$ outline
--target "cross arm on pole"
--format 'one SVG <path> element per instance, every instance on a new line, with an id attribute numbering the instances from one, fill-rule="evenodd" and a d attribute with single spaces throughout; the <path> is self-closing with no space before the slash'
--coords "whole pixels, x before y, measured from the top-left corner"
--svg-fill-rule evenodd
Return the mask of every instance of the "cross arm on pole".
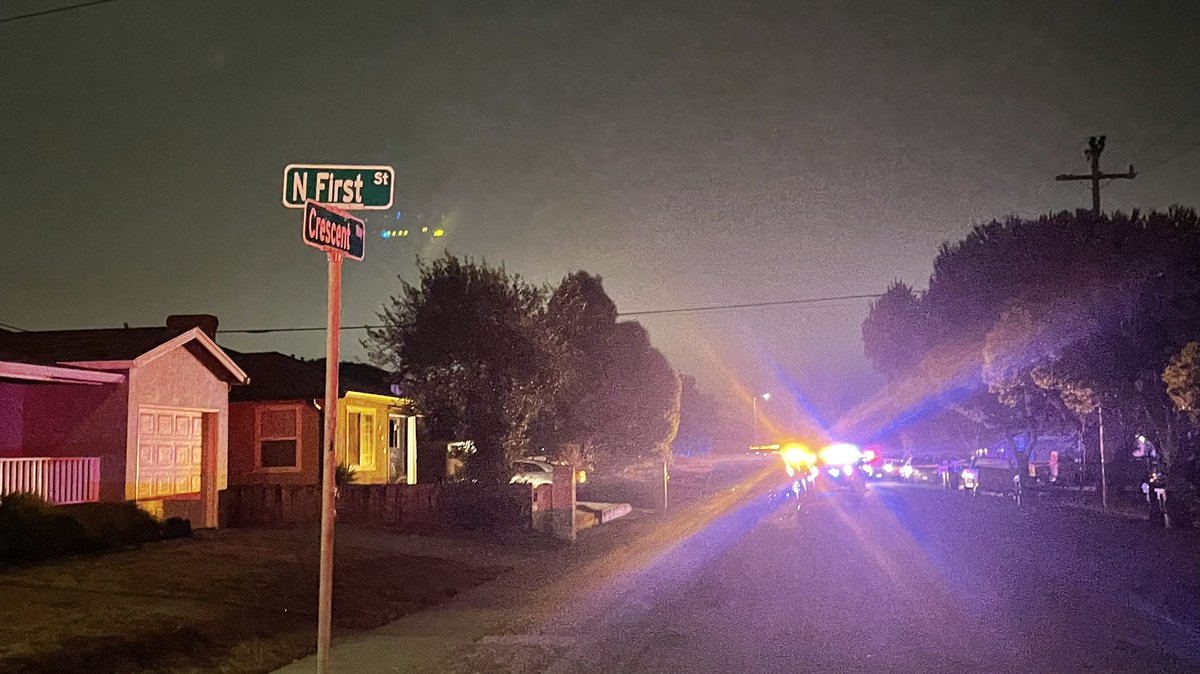
<path id="1" fill-rule="evenodd" d="M 1137 177 L 1137 173 L 1131 164 L 1128 171 L 1124 173 L 1099 173 L 1095 175 L 1089 174 L 1060 174 L 1055 177 L 1055 181 L 1069 181 L 1090 180 L 1094 179 L 1099 180 L 1124 179 L 1133 179 Z"/>

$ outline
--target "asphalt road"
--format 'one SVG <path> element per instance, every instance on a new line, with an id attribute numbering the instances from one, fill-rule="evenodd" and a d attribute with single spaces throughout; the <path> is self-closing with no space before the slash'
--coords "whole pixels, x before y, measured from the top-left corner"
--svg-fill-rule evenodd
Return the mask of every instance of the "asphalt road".
<path id="1" fill-rule="evenodd" d="M 522 671 L 612 673 L 655 672 L 1200 672 L 1200 539 L 1193 532 L 1163 532 L 1141 522 L 1065 508 L 1033 507 L 1023 510 L 1000 498 L 973 499 L 932 489 L 880 485 L 859 501 L 840 496 L 803 504 L 769 505 L 760 499 L 722 509 L 703 526 L 655 554 L 637 571 L 622 572 L 620 581 L 586 589 L 566 619 L 547 621 L 526 637 L 510 636 L 510 649 L 552 649 L 545 657 L 497 660 L 490 665 L 477 657 L 465 671 Z"/>

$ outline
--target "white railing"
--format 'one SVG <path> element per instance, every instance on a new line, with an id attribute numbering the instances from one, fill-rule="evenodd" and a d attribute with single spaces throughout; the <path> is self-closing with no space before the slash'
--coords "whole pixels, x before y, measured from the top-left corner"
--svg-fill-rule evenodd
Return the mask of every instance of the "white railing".
<path id="1" fill-rule="evenodd" d="M 0 458 L 0 495 L 22 492 L 31 492 L 56 505 L 99 501 L 100 457 L 70 457 L 60 458 L 38 457 L 33 458 Z"/>

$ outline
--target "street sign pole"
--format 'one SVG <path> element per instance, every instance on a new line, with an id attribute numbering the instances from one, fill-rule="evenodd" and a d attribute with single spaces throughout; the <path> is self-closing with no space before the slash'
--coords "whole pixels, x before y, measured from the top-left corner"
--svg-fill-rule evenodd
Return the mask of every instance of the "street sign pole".
<path id="1" fill-rule="evenodd" d="M 319 674 L 329 674 L 331 667 L 330 651 L 333 579 L 333 556 L 337 459 L 336 452 L 340 330 L 342 253 L 328 250 L 328 293 L 325 388 L 324 453 L 322 487 L 317 657 Z"/>
<path id="2" fill-rule="evenodd" d="M 395 170 L 388 166 L 290 165 L 284 169 L 283 203 L 286 207 L 304 209 L 300 236 L 305 244 L 323 250 L 327 256 L 327 322 L 321 514 L 319 563 L 317 658 L 318 674 L 329 674 L 331 670 L 331 638 L 333 590 L 334 534 L 336 515 L 336 491 L 340 346 L 342 259 L 362 260 L 365 250 L 366 225 L 363 220 L 350 215 L 346 210 L 388 209 L 392 204 Z"/>

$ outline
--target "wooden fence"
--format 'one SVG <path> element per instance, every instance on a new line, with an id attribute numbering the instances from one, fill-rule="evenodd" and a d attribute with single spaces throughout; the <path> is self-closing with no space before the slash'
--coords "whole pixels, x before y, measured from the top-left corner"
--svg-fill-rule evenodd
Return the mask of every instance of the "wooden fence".
<path id="1" fill-rule="evenodd" d="M 532 493 L 529 485 L 483 485 L 452 483 L 414 484 L 345 485 L 340 488 L 336 506 L 338 522 L 421 528 L 445 526 L 460 528 L 528 528 L 532 519 Z M 238 485 L 221 492 L 221 525 L 233 527 L 313 525 L 320 521 L 321 489 L 319 485 Z"/>

